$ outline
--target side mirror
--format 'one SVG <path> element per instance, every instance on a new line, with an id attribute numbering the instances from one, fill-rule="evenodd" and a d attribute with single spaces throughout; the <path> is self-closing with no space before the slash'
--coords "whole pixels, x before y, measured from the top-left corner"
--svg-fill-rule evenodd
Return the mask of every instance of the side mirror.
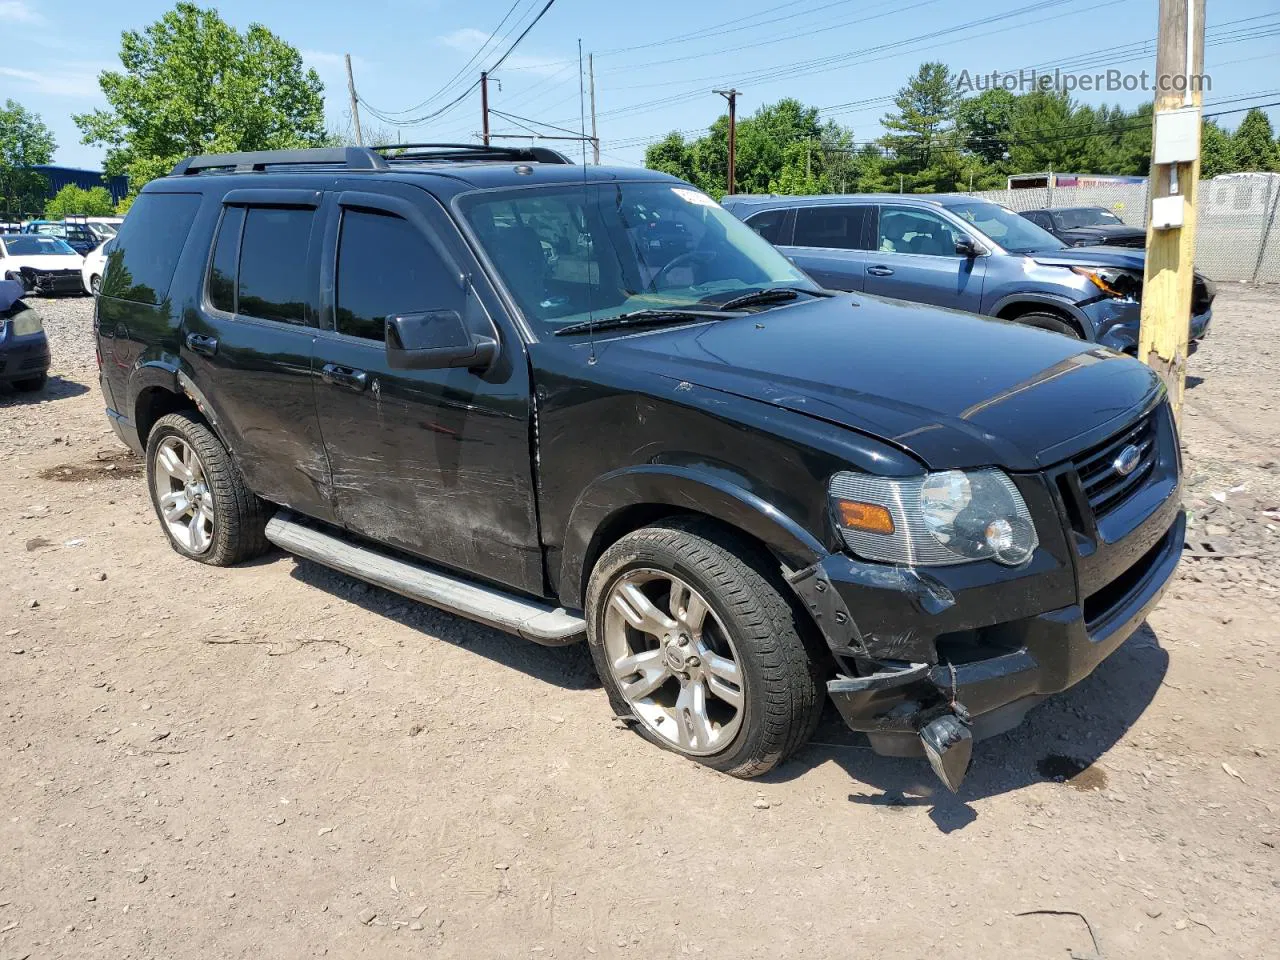
<path id="1" fill-rule="evenodd" d="M 386 349 L 389 366 L 394 369 L 414 369 L 421 370 L 450 368 L 487 369 L 497 357 L 498 345 L 495 339 L 469 332 L 458 312 L 451 309 L 389 316 L 386 321 Z"/>
<path id="2" fill-rule="evenodd" d="M 980 255 L 984 252 L 972 238 L 968 236 L 961 236 L 956 240 L 955 247 L 956 253 L 967 258 L 973 258 Z"/>

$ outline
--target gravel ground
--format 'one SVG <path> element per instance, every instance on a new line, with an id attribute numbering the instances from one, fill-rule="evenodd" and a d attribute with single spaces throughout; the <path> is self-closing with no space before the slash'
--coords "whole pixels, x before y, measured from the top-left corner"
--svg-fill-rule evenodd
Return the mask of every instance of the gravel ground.
<path id="1" fill-rule="evenodd" d="M 1277 452 L 1280 307 L 1275 288 L 1223 288 L 1211 337 L 1193 359 L 1183 434 L 1195 540 L 1215 543 L 1218 553 L 1184 559 L 1177 581 L 1147 625 L 1080 685 L 1039 707 L 1019 730 L 977 745 L 974 768 L 958 798 L 939 792 L 922 762 L 877 758 L 829 712 L 813 743 L 769 778 L 739 782 L 660 752 L 614 724 L 583 649 L 539 649 L 279 553 L 231 570 L 182 562 L 162 539 L 135 460 L 122 452 L 102 418 L 87 298 L 41 302 L 55 355 L 49 390 L 37 395 L 0 394 L 0 754 L 0 958 L 46 958 L 550 957 L 625 956 L 961 958 L 1257 958 L 1274 955 L 1274 913 L 1280 891 L 1277 630 Z"/>

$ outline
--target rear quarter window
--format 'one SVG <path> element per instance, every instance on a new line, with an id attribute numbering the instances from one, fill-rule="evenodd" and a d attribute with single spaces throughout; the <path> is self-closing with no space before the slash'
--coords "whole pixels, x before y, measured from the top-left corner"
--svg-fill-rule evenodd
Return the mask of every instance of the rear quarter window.
<path id="1" fill-rule="evenodd" d="M 201 201 L 200 194 L 144 193 L 135 200 L 110 252 L 101 289 L 101 296 L 149 304 L 158 304 L 165 300 L 179 259 L 188 237 Z"/>

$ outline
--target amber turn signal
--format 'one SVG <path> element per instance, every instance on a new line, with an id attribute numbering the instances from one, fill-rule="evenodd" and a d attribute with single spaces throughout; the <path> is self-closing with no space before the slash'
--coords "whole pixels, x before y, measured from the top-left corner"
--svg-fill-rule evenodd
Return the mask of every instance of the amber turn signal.
<path id="1" fill-rule="evenodd" d="M 891 514 L 885 507 L 879 505 L 840 499 L 837 503 L 841 523 L 845 528 L 887 535 L 894 533 L 895 528 Z"/>

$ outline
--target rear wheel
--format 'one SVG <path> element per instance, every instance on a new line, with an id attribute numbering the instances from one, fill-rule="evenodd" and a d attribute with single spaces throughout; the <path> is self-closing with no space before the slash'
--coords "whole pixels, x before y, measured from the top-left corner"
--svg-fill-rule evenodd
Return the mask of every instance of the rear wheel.
<path id="1" fill-rule="evenodd" d="M 265 534 L 268 506 L 249 490 L 239 470 L 219 440 L 205 424 L 188 413 L 177 412 L 158 419 L 149 435 L 147 449 L 147 475 L 155 511 L 174 549 L 184 556 L 214 566 L 227 566 L 256 557 L 269 549 Z"/>
<path id="2" fill-rule="evenodd" d="M 101 277 L 97 275 L 93 275 L 90 279 L 90 293 L 95 296 L 100 293 Z"/>
<path id="3" fill-rule="evenodd" d="M 669 521 L 628 534 L 603 554 L 592 573 L 587 596 L 588 639 L 595 663 L 616 714 L 635 721 L 635 729 L 651 742 L 732 775 L 749 778 L 769 771 L 803 744 L 817 724 L 824 701 L 821 671 L 806 648 L 794 609 L 764 571 L 765 563 L 747 561 L 755 552 L 750 545 L 705 522 L 694 519 Z"/>
<path id="4" fill-rule="evenodd" d="M 1012 319 L 1016 323 L 1046 330 L 1081 340 L 1085 339 L 1081 331 L 1070 321 L 1056 314 L 1044 311 L 1033 311 L 1018 316 Z"/>

